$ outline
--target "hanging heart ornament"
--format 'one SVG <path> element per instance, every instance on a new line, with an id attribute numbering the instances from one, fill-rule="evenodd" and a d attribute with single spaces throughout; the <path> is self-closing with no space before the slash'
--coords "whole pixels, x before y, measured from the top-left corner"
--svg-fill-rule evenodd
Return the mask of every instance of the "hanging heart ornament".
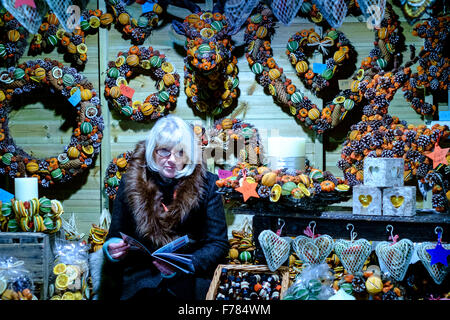
<path id="1" fill-rule="evenodd" d="M 431 266 L 431 256 L 426 250 L 434 249 L 436 247 L 436 243 L 429 242 L 425 242 L 418 245 L 417 250 L 417 254 L 426 269 L 436 284 L 439 285 L 443 282 L 449 271 L 449 267 L 444 265 L 440 263 L 436 263 Z M 445 249 L 450 250 L 450 244 L 441 244 Z"/>
<path id="2" fill-rule="evenodd" d="M 398 281 L 402 281 L 405 275 L 410 263 L 413 253 L 414 248 L 414 244 L 408 239 L 403 239 L 397 242 L 390 242 L 384 241 L 379 243 L 376 248 L 376 253 L 379 259 L 383 262 L 393 279 Z"/>
<path id="3" fill-rule="evenodd" d="M 294 248 L 297 255 L 303 262 L 311 264 L 311 265 L 323 263 L 333 249 L 333 240 L 330 236 L 326 235 L 322 235 L 315 238 L 315 239 L 301 235 L 294 239 Z"/>
<path id="4" fill-rule="evenodd" d="M 275 271 L 289 258 L 290 248 L 290 243 L 286 240 L 282 238 L 275 233 L 270 230 L 263 230 L 258 237 L 259 242 L 263 251 L 268 267 L 271 271 Z"/>
<path id="5" fill-rule="evenodd" d="M 347 272 L 351 274 L 354 274 L 362 270 L 365 262 L 368 258 L 372 250 L 372 246 L 368 240 L 364 239 L 352 240 L 354 241 L 348 240 L 340 239 L 335 242 L 334 246 L 334 250 L 341 262 Z"/>

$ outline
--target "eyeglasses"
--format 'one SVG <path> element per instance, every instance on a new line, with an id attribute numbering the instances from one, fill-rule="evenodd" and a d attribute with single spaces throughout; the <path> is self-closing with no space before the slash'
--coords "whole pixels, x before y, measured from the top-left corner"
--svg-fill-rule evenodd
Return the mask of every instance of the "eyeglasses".
<path id="1" fill-rule="evenodd" d="M 172 152 L 170 150 L 163 148 L 159 148 L 161 149 L 156 149 L 155 152 L 160 156 L 164 158 L 167 158 L 171 156 L 172 154 Z M 183 150 L 180 150 L 173 153 L 175 157 L 176 158 L 181 158 L 185 155 L 184 154 Z"/>

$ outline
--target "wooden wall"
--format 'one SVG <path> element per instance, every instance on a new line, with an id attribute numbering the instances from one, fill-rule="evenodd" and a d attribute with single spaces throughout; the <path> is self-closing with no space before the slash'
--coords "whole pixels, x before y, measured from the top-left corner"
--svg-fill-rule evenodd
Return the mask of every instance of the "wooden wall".
<path id="1" fill-rule="evenodd" d="M 118 51 L 122 50 L 126 51 L 130 46 L 130 41 L 124 40 L 119 32 L 113 26 L 110 30 L 100 29 L 98 33 L 87 37 L 88 55 L 89 60 L 83 73 L 88 77 L 101 97 L 105 128 L 101 154 L 95 165 L 83 179 L 53 191 L 40 190 L 40 195 L 62 200 L 65 211 L 64 217 L 68 219 L 75 212 L 78 231 L 88 234 L 91 223 L 98 223 L 99 217 L 103 209 L 108 207 L 108 201 L 103 189 L 103 181 L 104 173 L 111 159 L 121 153 L 133 149 L 136 142 L 144 138 L 152 124 L 139 124 L 122 118 L 110 112 L 103 96 L 105 73 L 108 61 L 115 59 Z M 248 103 L 249 107 L 246 113 L 238 116 L 247 122 L 252 123 L 261 131 L 274 135 L 307 137 L 307 157 L 315 167 L 329 170 L 337 175 L 343 175 L 335 165 L 340 156 L 340 143 L 348 130 L 348 126 L 338 127 L 334 134 L 324 139 L 325 144 L 320 141 L 310 132 L 297 124 L 294 118 L 281 110 L 256 82 L 243 54 L 244 50 L 239 50 L 238 63 L 241 95 L 239 101 Z M 65 119 L 59 110 L 62 106 L 43 97 L 10 113 L 10 128 L 15 140 L 24 150 L 37 156 L 44 156 L 50 154 L 59 154 L 70 138 L 73 129 L 64 127 Z M 174 35 L 169 21 L 164 21 L 162 25 L 145 41 L 144 45 L 160 50 L 175 67 L 183 78 L 183 49 L 173 43 L 180 37 Z M 315 25 L 298 16 L 288 27 L 279 23 L 272 45 L 276 60 L 296 86 L 303 87 L 284 53 L 288 38 L 296 32 Z M 373 47 L 374 34 L 365 24 L 352 17 L 348 17 L 340 29 L 350 39 L 358 54 L 356 61 L 356 68 Z M 414 112 L 399 93 L 391 104 L 390 113 L 414 124 L 423 123 L 424 119 Z M 144 99 L 151 92 L 155 92 L 154 81 L 138 75 L 130 84 L 136 90 L 135 99 Z M 186 102 L 183 85 L 181 85 L 181 92 L 174 114 L 188 121 L 201 121 L 206 126 L 206 121 L 196 117 Z M 419 49 L 422 44 L 422 39 L 411 36 L 412 27 L 406 23 L 398 7 L 394 8 L 400 16 L 407 45 L 412 44 Z M 35 57 L 24 55 L 20 61 L 48 57 L 63 61 L 63 55 L 55 52 Z M 88 8 L 106 9 L 104 1 L 94 2 L 89 1 Z M 138 17 L 140 10 L 140 5 L 134 4 L 129 9 Z M 306 91 L 306 95 L 321 107 L 322 101 Z M 13 194 L 13 184 L 3 179 L 8 190 Z M 238 42 L 243 43 L 243 30 L 235 36 Z M 316 55 L 310 61 L 322 62 L 322 55 Z M 256 90 L 249 96 L 248 89 L 256 84 Z M 405 58 L 409 57 L 409 51 L 405 51 Z M 204 9 L 206 4 L 199 3 Z"/>

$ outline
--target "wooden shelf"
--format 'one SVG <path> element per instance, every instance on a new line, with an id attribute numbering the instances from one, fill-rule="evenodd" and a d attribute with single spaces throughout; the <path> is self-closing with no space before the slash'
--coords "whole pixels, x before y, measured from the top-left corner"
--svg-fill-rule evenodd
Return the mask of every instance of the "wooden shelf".
<path id="1" fill-rule="evenodd" d="M 376 216 L 354 215 L 349 208 L 337 207 L 333 207 L 333 211 L 315 212 L 306 212 L 279 210 L 264 210 L 260 208 L 236 207 L 230 209 L 233 214 L 248 214 L 254 215 L 253 220 L 253 231 L 256 238 L 261 231 L 268 229 L 276 231 L 278 227 L 278 218 L 282 219 L 286 222 L 281 235 L 293 237 L 301 235 L 311 221 L 316 221 L 316 233 L 323 234 L 327 234 L 335 238 L 349 239 L 349 230 L 345 229 L 348 223 L 353 224 L 355 233 L 357 231 L 357 238 L 363 238 L 374 241 L 388 241 L 389 234 L 386 230 L 386 225 L 392 225 L 394 228 L 393 233 L 399 235 L 400 239 L 407 238 L 414 242 L 435 241 L 438 236 L 433 232 L 438 225 L 444 230 L 442 237 L 443 242 L 450 242 L 450 214 L 447 213 L 427 212 L 418 211 L 416 215 L 411 217 Z"/>

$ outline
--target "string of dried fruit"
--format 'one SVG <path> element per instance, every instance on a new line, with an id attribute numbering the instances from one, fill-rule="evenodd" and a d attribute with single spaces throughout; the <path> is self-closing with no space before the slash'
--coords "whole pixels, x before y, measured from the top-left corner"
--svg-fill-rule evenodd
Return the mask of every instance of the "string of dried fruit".
<path id="1" fill-rule="evenodd" d="M 254 264 L 254 250 L 256 249 L 253 237 L 251 231 L 250 233 L 243 230 L 232 230 L 232 238 L 228 240 L 230 247 L 228 255 L 226 258 L 228 259 L 230 264 Z"/>
<path id="2" fill-rule="evenodd" d="M 68 182 L 74 177 L 93 166 L 100 149 L 103 130 L 104 126 L 101 111 L 100 100 L 88 79 L 73 68 L 67 67 L 57 61 L 46 58 L 46 59 L 31 60 L 10 68 L 0 74 L 0 174 L 7 175 L 12 178 L 30 176 L 37 177 L 40 185 L 47 189 L 50 185 Z M 13 99 L 21 101 L 19 97 L 29 96 L 34 92 L 42 90 L 60 94 L 71 102 L 77 113 L 74 129 L 69 143 L 61 154 L 43 159 L 38 159 L 28 154 L 15 144 L 8 127 L 8 117 Z"/>
<path id="3" fill-rule="evenodd" d="M 22 26 L 16 18 L 1 5 L 0 6 L 0 61 L 8 66 L 16 65 L 16 63 L 24 53 L 25 49 L 27 45 L 27 39 L 29 34 L 27 30 Z"/>
<path id="4" fill-rule="evenodd" d="M 105 89 L 104 94 L 109 103 L 122 114 L 134 121 L 155 120 L 165 115 L 170 111 L 175 109 L 180 86 L 178 74 L 171 63 L 167 61 L 165 55 L 156 50 L 151 47 L 145 47 L 131 46 L 127 52 L 119 52 L 115 61 L 109 61 L 105 81 Z M 147 96 L 144 102 L 137 100 L 133 100 L 134 89 L 128 86 L 128 80 L 140 74 L 152 76 L 156 81 L 156 87 L 158 91 Z"/>
<path id="5" fill-rule="evenodd" d="M 261 165 L 262 155 L 262 145 L 257 128 L 253 125 L 236 118 L 223 118 L 215 121 L 213 127 L 205 132 L 203 138 L 201 137 L 203 134 L 200 127 L 194 127 L 194 131 L 198 137 L 206 141 L 206 143 L 203 148 L 203 152 L 206 152 L 211 155 L 214 149 L 214 155 L 216 158 L 216 164 L 226 160 L 233 155 L 238 157 L 239 161 L 243 162 L 247 162 L 257 166 Z M 222 156 L 225 152 L 226 156 Z"/>
<path id="6" fill-rule="evenodd" d="M 114 200 L 121 180 L 123 174 L 125 174 L 128 166 L 128 162 L 129 162 L 132 156 L 132 151 L 128 151 L 119 155 L 112 160 L 108 166 L 105 176 L 104 181 L 105 193 L 108 195 L 109 199 Z"/>
<path id="7" fill-rule="evenodd" d="M 344 65 L 351 55 L 356 54 L 353 47 L 343 33 L 331 28 L 324 32 L 323 36 L 319 34 L 313 29 L 305 29 L 298 32 L 291 36 L 288 41 L 286 53 L 290 61 L 306 88 L 310 90 L 317 96 L 326 89 L 330 89 L 331 81 L 336 80 L 339 76 L 339 71 L 342 71 Z M 314 68 L 308 63 L 307 56 L 318 49 L 325 57 L 326 61 L 326 69 L 319 74 L 314 72 Z"/>
<path id="8" fill-rule="evenodd" d="M 441 17 L 432 17 L 429 21 L 425 21 L 416 25 L 413 30 L 413 35 L 424 38 L 424 45 L 418 56 L 414 61 L 418 60 L 417 72 L 413 73 L 403 88 L 405 98 L 411 105 L 416 112 L 423 115 L 430 115 L 434 114 L 437 108 L 433 105 L 424 101 L 426 91 L 434 95 L 447 90 L 450 76 L 450 59 L 444 55 L 445 44 L 448 38 L 450 27 L 450 16 L 443 16 Z"/>
<path id="9" fill-rule="evenodd" d="M 184 78 L 185 92 L 188 98 L 188 104 L 200 112 L 210 114 L 216 116 L 221 114 L 226 109 L 234 108 L 237 103 L 237 98 L 239 95 L 239 84 L 237 63 L 237 59 L 232 53 L 234 48 L 231 42 L 231 38 L 228 22 L 225 17 L 220 12 L 196 11 L 185 18 L 182 24 L 173 24 L 176 32 L 187 37 L 185 47 L 187 55 L 184 59 Z"/>
<path id="10" fill-rule="evenodd" d="M 248 183 L 257 183 L 256 191 L 261 199 L 267 199 L 271 202 L 277 202 L 282 198 L 301 199 L 305 197 L 312 198 L 322 193 L 330 193 L 343 194 L 349 191 L 350 187 L 343 179 L 336 177 L 329 171 L 323 171 L 311 167 L 307 165 L 304 171 L 291 169 L 281 169 L 273 170 L 265 166 L 261 166 L 257 167 L 248 163 L 239 163 L 231 169 L 232 175 L 226 178 L 217 180 L 216 185 L 225 193 L 234 190 L 242 185 L 244 177 Z"/>
<path id="11" fill-rule="evenodd" d="M 82 12 L 80 19 L 80 25 L 74 28 L 73 32 L 68 32 L 63 28 L 56 15 L 51 10 L 46 14 L 40 26 L 38 33 L 34 35 L 30 45 L 30 53 L 36 55 L 45 52 L 50 52 L 56 48 L 60 48 L 65 51 L 76 66 L 83 66 L 88 62 L 87 54 L 88 48 L 85 43 L 86 36 L 97 31 L 99 27 L 108 27 L 113 21 L 113 16 L 109 13 L 103 13 L 100 9 L 93 10 L 89 9 Z"/>
<path id="12" fill-rule="evenodd" d="M 141 45 L 149 36 L 154 28 L 157 26 L 163 12 L 163 8 L 155 1 L 151 10 L 141 14 L 138 19 L 132 17 L 132 15 L 126 10 L 127 2 L 120 0 L 108 0 L 107 3 L 113 12 L 114 16 L 117 20 L 115 25 L 122 33 L 126 38 L 130 38 L 133 45 Z"/>
<path id="13" fill-rule="evenodd" d="M 274 17 L 272 11 L 265 5 L 259 4 L 256 8 L 256 13 L 250 16 L 247 21 L 247 27 L 245 31 L 244 40 L 246 44 L 246 58 L 252 71 L 256 76 L 256 81 L 262 86 L 269 91 L 277 103 L 281 104 L 281 106 L 288 109 L 291 115 L 304 122 L 307 127 L 319 133 L 326 131 L 330 126 L 326 118 L 321 118 L 321 110 L 294 85 L 291 79 L 288 79 L 283 72 L 283 68 L 279 67 L 273 57 L 271 46 L 271 39 L 274 34 L 275 28 Z"/>

